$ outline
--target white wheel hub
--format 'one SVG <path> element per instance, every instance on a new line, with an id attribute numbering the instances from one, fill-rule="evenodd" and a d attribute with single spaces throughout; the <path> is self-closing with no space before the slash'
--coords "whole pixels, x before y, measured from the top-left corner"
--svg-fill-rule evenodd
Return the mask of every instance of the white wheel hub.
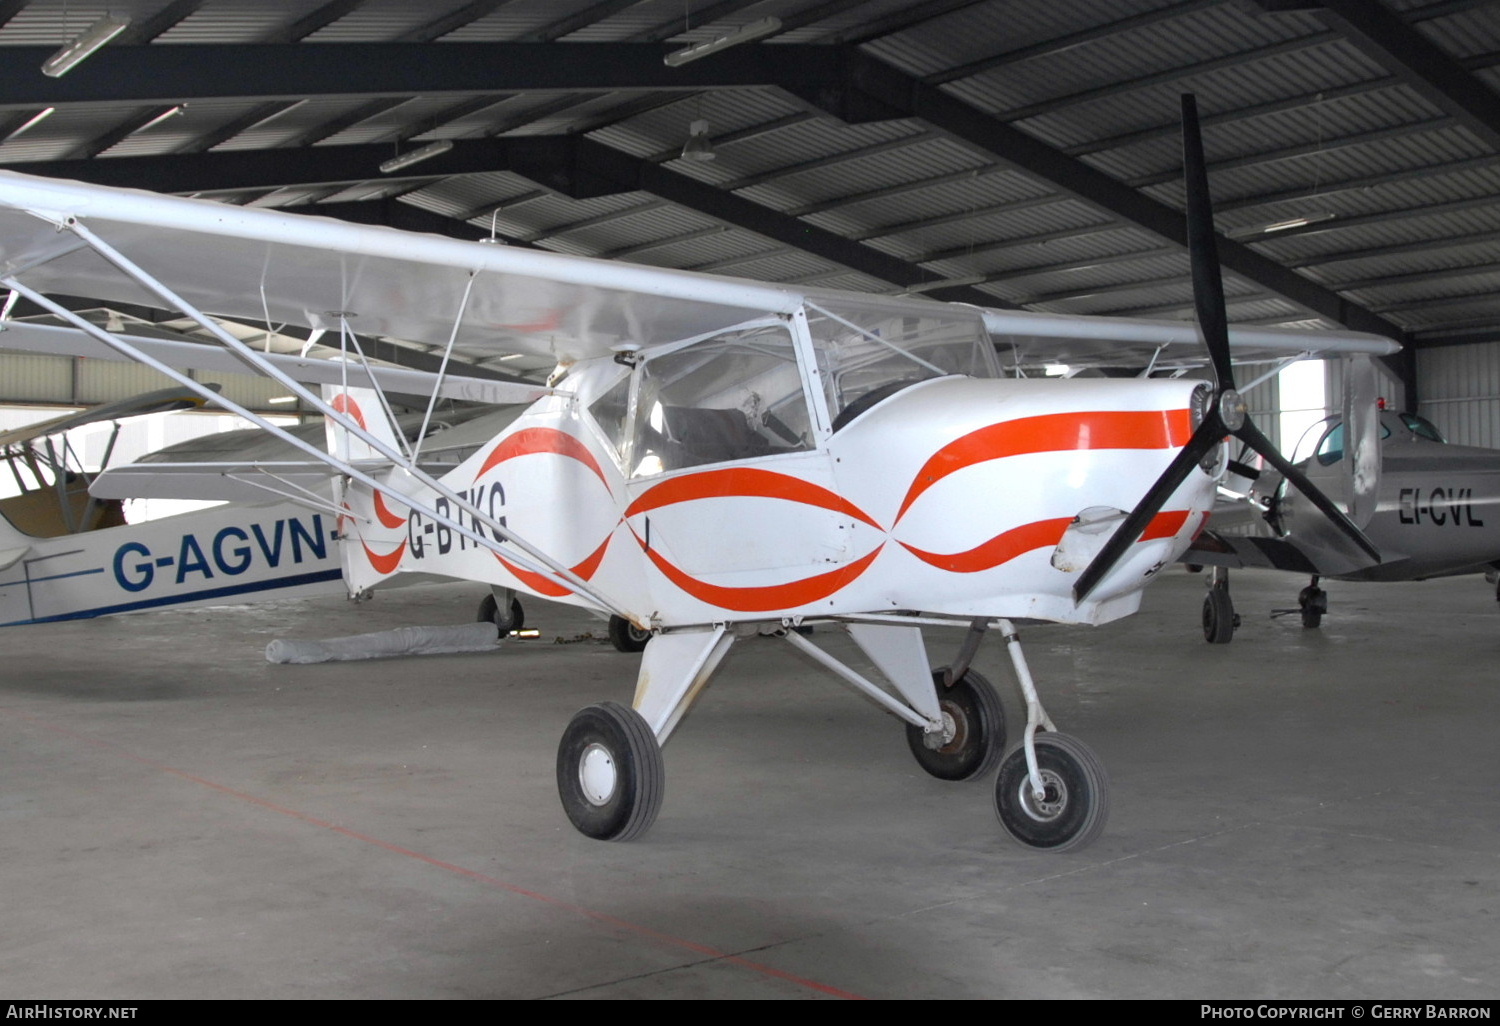
<path id="1" fill-rule="evenodd" d="M 1045 795 L 1039 800 L 1032 787 L 1029 776 L 1022 778 L 1019 786 L 1018 805 L 1028 817 L 1039 822 L 1047 822 L 1055 819 L 1063 813 L 1068 803 L 1068 791 L 1065 783 L 1055 772 L 1043 768 L 1039 774 Z"/>
<path id="2" fill-rule="evenodd" d="M 598 743 L 592 743 L 584 750 L 579 762 L 579 781 L 584 796 L 593 806 L 603 806 L 613 797 L 618 781 L 618 776 L 614 758 L 609 749 Z"/>
<path id="3" fill-rule="evenodd" d="M 935 751 L 941 750 L 952 742 L 957 732 L 956 722 L 952 714 L 945 708 L 941 713 L 941 730 L 936 732 L 930 731 L 924 734 L 923 743 L 929 749 Z"/>

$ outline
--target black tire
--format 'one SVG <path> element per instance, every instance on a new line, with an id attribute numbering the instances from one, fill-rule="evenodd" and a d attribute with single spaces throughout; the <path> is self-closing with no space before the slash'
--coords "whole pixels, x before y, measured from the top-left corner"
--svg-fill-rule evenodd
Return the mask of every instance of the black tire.
<path id="1" fill-rule="evenodd" d="M 1315 629 L 1319 627 L 1323 616 L 1327 609 L 1327 593 L 1316 586 L 1310 586 L 1299 593 L 1299 604 L 1303 627 L 1307 629 Z"/>
<path id="2" fill-rule="evenodd" d="M 919 727 L 907 723 L 906 732 L 909 746 L 918 764 L 929 774 L 942 780 L 961 781 L 976 779 L 993 771 L 1005 750 L 1006 723 L 1002 704 L 990 683 L 972 668 L 950 687 L 943 687 L 944 669 L 939 669 L 933 673 L 945 726 L 951 729 L 951 735 L 945 730 L 946 743 L 936 749 L 928 747 L 928 735 Z"/>
<path id="3" fill-rule="evenodd" d="M 524 622 L 524 611 L 518 599 L 513 598 L 510 605 L 508 618 L 498 617 L 498 602 L 492 594 L 484 597 L 478 607 L 477 622 L 494 622 L 502 635 L 522 629 Z"/>
<path id="4" fill-rule="evenodd" d="M 1238 618 L 1234 612 L 1232 600 L 1227 588 L 1209 588 L 1204 600 L 1202 612 L 1202 624 L 1205 640 L 1211 644 L 1226 644 L 1231 641 L 1235 629 L 1238 625 Z"/>
<path id="5" fill-rule="evenodd" d="M 608 628 L 609 638 L 614 647 L 620 652 L 635 653 L 643 651 L 652 636 L 651 632 L 637 627 L 630 621 L 618 615 L 611 615 Z"/>
<path id="6" fill-rule="evenodd" d="M 1067 734 L 1037 732 L 1034 740 L 1038 766 L 1047 796 L 1038 803 L 1031 789 L 1024 748 L 1018 746 L 1003 759 L 996 782 L 995 805 L 1001 825 L 1014 840 L 1029 848 L 1058 853 L 1083 848 L 1101 834 L 1109 812 L 1108 778 L 1102 765 L 1090 748 Z"/>
<path id="7" fill-rule="evenodd" d="M 631 708 L 610 701 L 583 708 L 572 718 L 559 744 L 556 775 L 560 798 L 567 817 L 580 832 L 598 840 L 627 841 L 639 836 L 653 824 L 664 796 L 664 767 L 661 749 L 645 720 Z"/>

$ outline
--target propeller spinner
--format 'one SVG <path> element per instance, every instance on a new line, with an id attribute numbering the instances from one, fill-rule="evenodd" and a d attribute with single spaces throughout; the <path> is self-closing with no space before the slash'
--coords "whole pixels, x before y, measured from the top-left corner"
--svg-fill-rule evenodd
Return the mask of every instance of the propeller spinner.
<path id="1" fill-rule="evenodd" d="M 1202 418 L 1190 440 L 1117 529 L 1080 577 L 1074 588 L 1075 601 L 1083 601 L 1114 567 L 1196 465 L 1203 461 L 1228 436 L 1233 436 L 1258 453 L 1327 516 L 1341 532 L 1376 562 L 1381 561 L 1378 551 L 1352 520 L 1279 452 L 1249 418 L 1247 404 L 1235 386 L 1228 339 L 1227 317 L 1195 97 L 1185 93 L 1182 98 L 1184 166 L 1188 241 L 1196 312 L 1216 382 L 1207 396 Z"/>

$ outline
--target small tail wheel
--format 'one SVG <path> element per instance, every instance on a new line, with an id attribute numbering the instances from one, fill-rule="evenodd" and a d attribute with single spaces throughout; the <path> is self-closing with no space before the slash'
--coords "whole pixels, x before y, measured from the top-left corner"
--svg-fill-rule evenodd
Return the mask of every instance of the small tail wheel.
<path id="1" fill-rule="evenodd" d="M 1323 616 L 1327 610 L 1327 593 L 1316 585 L 1312 584 L 1302 590 L 1299 594 L 1298 599 L 1302 621 L 1304 628 L 1314 629 L 1319 627 Z"/>
<path id="2" fill-rule="evenodd" d="M 1205 640 L 1211 644 L 1226 644 L 1231 641 L 1234 631 L 1239 625 L 1239 616 L 1235 614 L 1231 597 L 1227 588 L 1213 587 L 1208 590 L 1204 600 L 1202 612 L 1202 624 Z"/>
<path id="3" fill-rule="evenodd" d="M 560 798 L 568 818 L 581 833 L 598 840 L 625 841 L 639 836 L 652 825 L 660 809 L 664 793 L 664 767 L 661 750 L 648 724 L 635 710 L 614 702 L 604 702 L 581 709 L 567 725 L 559 745 L 556 774 Z"/>
<path id="4" fill-rule="evenodd" d="M 608 631 L 611 643 L 618 651 L 630 653 L 643 651 L 652 636 L 650 631 L 641 629 L 629 620 L 617 615 L 610 615 Z"/>
<path id="5" fill-rule="evenodd" d="M 991 772 L 998 763 L 1005 749 L 1006 727 L 1003 707 L 992 685 L 972 668 L 949 687 L 943 687 L 946 670 L 940 669 L 932 674 L 937 689 L 943 728 L 940 734 L 929 734 L 911 723 L 906 726 L 908 744 L 919 765 L 929 774 L 942 780 L 961 781 L 976 779 Z"/>
<path id="6" fill-rule="evenodd" d="M 995 801 L 997 814 L 1005 831 L 1023 846 L 1053 852 L 1064 852 L 1081 848 L 1092 842 L 1102 831 L 1108 816 L 1108 779 L 1100 760 L 1083 742 L 1065 733 L 1036 733 L 1034 744 L 1044 795 L 1036 797 L 1029 776 L 1024 747 L 1016 747 L 1003 759 L 996 783 Z"/>
<path id="7" fill-rule="evenodd" d="M 502 635 L 521 629 L 524 624 L 524 612 L 519 599 L 512 597 L 506 616 L 500 613 L 499 604 L 493 594 L 484 597 L 478 607 L 477 622 L 494 622 Z"/>

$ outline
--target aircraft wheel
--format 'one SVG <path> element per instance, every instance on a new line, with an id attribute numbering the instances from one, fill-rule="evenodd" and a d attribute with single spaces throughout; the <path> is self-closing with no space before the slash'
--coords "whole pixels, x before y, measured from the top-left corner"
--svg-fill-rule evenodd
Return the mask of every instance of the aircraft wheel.
<path id="1" fill-rule="evenodd" d="M 557 780 L 561 801 L 568 818 L 581 833 L 599 840 L 626 841 L 639 836 L 651 826 L 659 812 L 664 792 L 664 766 L 660 747 L 645 720 L 635 710 L 611 701 L 583 708 L 572 718 L 560 742 L 557 761 Z"/>
<path id="2" fill-rule="evenodd" d="M 1210 644 L 1226 644 L 1231 641 L 1235 629 L 1239 626 L 1240 618 L 1234 611 L 1231 597 L 1227 589 L 1216 587 L 1208 589 L 1202 608 L 1202 626 L 1205 639 Z"/>
<path id="3" fill-rule="evenodd" d="M 627 619 L 617 615 L 611 615 L 608 628 L 610 641 L 618 651 L 630 653 L 643 651 L 652 636 L 650 631 L 640 629 Z"/>
<path id="4" fill-rule="evenodd" d="M 942 735 L 930 735 L 911 723 L 906 726 L 908 744 L 919 765 L 929 774 L 942 780 L 959 781 L 975 779 L 993 771 L 1004 751 L 1006 730 L 1003 707 L 991 684 L 971 668 L 950 687 L 943 687 L 944 670 L 933 672 L 944 728 Z"/>
<path id="5" fill-rule="evenodd" d="M 524 611 L 518 599 L 513 598 L 510 604 L 508 617 L 498 615 L 499 606 L 493 594 L 484 597 L 478 607 L 477 622 L 494 622 L 502 635 L 521 629 L 524 624 Z"/>
<path id="6" fill-rule="evenodd" d="M 1035 798 L 1030 781 L 1023 746 L 1012 750 L 1002 762 L 996 783 L 995 804 L 1000 823 L 1010 836 L 1026 847 L 1061 853 L 1086 846 L 1100 834 L 1108 817 L 1108 778 L 1097 756 L 1082 742 L 1068 734 L 1038 732 L 1034 740 L 1038 766 L 1045 793 L 1041 800 Z"/>
<path id="7" fill-rule="evenodd" d="M 1327 593 L 1313 584 L 1300 592 L 1298 598 L 1302 621 L 1304 628 L 1313 629 L 1320 627 L 1322 616 L 1327 612 Z"/>

